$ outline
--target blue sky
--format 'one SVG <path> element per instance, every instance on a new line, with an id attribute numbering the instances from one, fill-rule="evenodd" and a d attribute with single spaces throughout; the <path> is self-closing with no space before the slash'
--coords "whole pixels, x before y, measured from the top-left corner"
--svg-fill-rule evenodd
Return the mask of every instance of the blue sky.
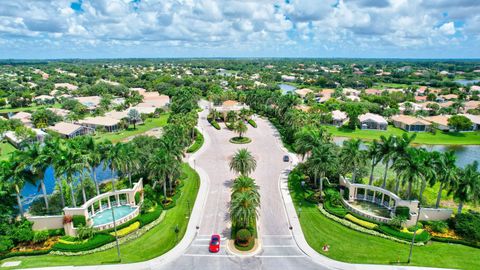
<path id="1" fill-rule="evenodd" d="M 11 1 L 0 0 L 0 58 L 78 58 L 151 57 L 366 57 L 417 58 L 480 58 L 480 1 L 476 0 L 265 0 L 258 1 L 248 0 L 34 0 Z"/>

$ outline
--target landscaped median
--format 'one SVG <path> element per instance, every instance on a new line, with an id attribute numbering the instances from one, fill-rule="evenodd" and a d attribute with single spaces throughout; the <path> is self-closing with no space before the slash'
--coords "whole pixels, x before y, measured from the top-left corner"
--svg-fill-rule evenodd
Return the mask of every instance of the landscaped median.
<path id="1" fill-rule="evenodd" d="M 204 138 L 201 132 L 196 128 L 195 129 L 195 140 L 193 144 L 187 149 L 187 153 L 194 153 L 200 149 L 204 143 Z"/>
<path id="2" fill-rule="evenodd" d="M 380 233 L 363 227 L 347 220 L 348 223 L 359 227 L 359 230 L 355 230 L 333 219 L 322 213 L 317 204 L 307 201 L 304 196 L 302 187 L 297 175 L 293 171 L 289 177 L 289 188 L 300 222 L 304 235 L 309 245 L 318 252 L 333 259 L 345 262 L 368 264 L 406 264 L 409 252 L 409 246 L 406 241 L 397 242 L 390 239 L 384 234 L 385 238 L 369 234 L 360 230 L 366 230 Z M 468 269 L 480 269 L 480 262 L 478 258 L 480 253 L 479 249 L 461 245 L 440 243 L 431 241 L 424 245 L 414 247 L 411 265 Z M 324 245 L 330 245 L 328 253 L 322 250 Z M 330 214 L 340 220 L 345 219 Z"/>
<path id="3" fill-rule="evenodd" d="M 154 220 L 161 220 L 158 224 L 154 221 L 144 227 L 154 224 L 154 226 L 137 238 L 134 237 L 136 233 L 141 231 L 143 227 L 120 239 L 133 238 L 120 245 L 121 259 L 121 263 L 130 263 L 148 260 L 160 256 L 173 248 L 185 233 L 188 225 L 191 210 L 196 198 L 199 186 L 199 177 L 197 173 L 186 164 L 182 164 L 182 171 L 185 176 L 179 197 L 177 198 L 175 206 L 168 210 L 164 210 L 162 216 L 157 215 Z M 69 265 L 93 265 L 119 263 L 116 250 L 114 247 L 115 242 L 110 242 L 107 250 L 96 252 L 91 254 L 74 256 L 62 256 L 51 254 L 38 256 L 20 257 L 10 258 L 3 261 L 21 261 L 20 267 L 24 268 Z M 137 221 L 142 225 L 142 220 L 138 220 L 118 228 L 119 231 L 129 227 Z M 105 238 L 111 236 L 109 231 Z"/>

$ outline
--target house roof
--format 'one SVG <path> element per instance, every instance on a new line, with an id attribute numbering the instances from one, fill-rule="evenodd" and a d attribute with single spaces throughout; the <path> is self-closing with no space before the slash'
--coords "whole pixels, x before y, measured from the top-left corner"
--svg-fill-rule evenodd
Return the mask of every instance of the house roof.
<path id="1" fill-rule="evenodd" d="M 454 94 L 449 94 L 445 95 L 441 95 L 439 96 L 446 100 L 455 99 L 459 98 L 458 97 L 458 95 Z"/>
<path id="2" fill-rule="evenodd" d="M 324 96 L 330 96 L 335 93 L 335 90 L 333 89 L 323 89 L 320 91 L 320 95 L 321 94 Z"/>
<path id="3" fill-rule="evenodd" d="M 309 93 L 313 93 L 313 90 L 307 88 L 303 88 L 301 89 L 297 89 L 296 88 L 295 93 L 297 93 L 299 96 L 304 97 Z"/>
<path id="4" fill-rule="evenodd" d="M 369 89 L 365 89 L 365 94 L 369 95 L 373 95 L 380 94 L 382 91 L 378 89 L 370 88 Z"/>
<path id="5" fill-rule="evenodd" d="M 20 119 L 20 120 L 24 119 L 28 119 L 28 120 L 30 119 L 32 115 L 30 113 L 24 112 L 19 112 L 15 114 L 10 118 L 13 119 Z"/>
<path id="6" fill-rule="evenodd" d="M 415 101 L 426 101 L 427 100 L 427 96 L 416 96 L 414 97 Z"/>
<path id="7" fill-rule="evenodd" d="M 465 114 L 459 114 L 462 115 L 470 119 L 474 124 L 479 125 L 480 125 L 480 117 L 479 115 Z"/>
<path id="8" fill-rule="evenodd" d="M 66 88 L 68 90 L 74 90 L 78 89 L 78 86 L 68 83 L 55 83 L 54 86 L 55 89 L 62 88 Z"/>
<path id="9" fill-rule="evenodd" d="M 52 126 L 48 127 L 47 129 L 51 130 L 63 135 L 70 135 L 78 130 L 84 128 L 80 125 L 75 124 L 71 123 L 63 122 L 59 122 Z"/>
<path id="10" fill-rule="evenodd" d="M 101 100 L 101 97 L 99 96 L 83 96 L 81 97 L 77 97 L 73 98 L 75 99 L 84 105 L 88 107 L 95 107 L 99 105 Z"/>
<path id="11" fill-rule="evenodd" d="M 332 114 L 332 116 L 333 120 L 337 120 L 342 121 L 346 119 L 347 119 L 347 117 L 346 113 L 339 110 L 335 110 L 331 112 Z"/>
<path id="12" fill-rule="evenodd" d="M 403 123 L 409 125 L 417 124 L 424 125 L 430 125 L 430 122 L 427 121 L 419 118 L 407 115 L 395 115 L 397 116 L 393 116 L 390 118 L 394 121 Z"/>
<path id="13" fill-rule="evenodd" d="M 70 112 L 69 110 L 57 108 L 47 108 L 47 110 L 49 110 L 53 112 L 54 113 L 59 116 L 66 117 Z"/>
<path id="14" fill-rule="evenodd" d="M 222 105 L 224 107 L 231 107 L 239 105 L 239 102 L 232 100 L 227 100 L 223 102 Z"/>
<path id="15" fill-rule="evenodd" d="M 112 126 L 117 125 L 120 121 L 120 120 L 109 117 L 103 116 L 98 116 L 96 117 L 88 117 L 82 120 L 79 120 L 78 123 L 83 124 L 98 126 Z"/>
<path id="16" fill-rule="evenodd" d="M 49 95 L 40 95 L 33 98 L 35 100 L 49 100 L 54 99 L 54 97 Z"/>
<path id="17" fill-rule="evenodd" d="M 359 118 L 360 122 L 371 121 L 378 122 L 376 123 L 388 124 L 387 120 L 383 117 L 381 115 L 370 113 L 366 113 L 359 116 Z"/>
<path id="18" fill-rule="evenodd" d="M 424 117 L 424 119 L 432 123 L 434 123 L 445 126 L 448 126 L 448 119 L 451 117 L 447 115 L 438 115 L 436 116 Z"/>

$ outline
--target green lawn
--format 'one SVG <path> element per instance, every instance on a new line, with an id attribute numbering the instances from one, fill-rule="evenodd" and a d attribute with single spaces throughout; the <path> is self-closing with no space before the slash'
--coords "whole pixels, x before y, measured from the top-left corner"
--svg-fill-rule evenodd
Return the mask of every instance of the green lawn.
<path id="1" fill-rule="evenodd" d="M 178 225 L 179 231 L 178 238 L 179 242 L 184 236 L 188 223 L 188 217 L 196 198 L 199 186 L 199 175 L 191 168 L 187 164 L 183 164 L 182 167 L 184 173 L 188 176 L 182 188 L 182 193 L 174 208 L 167 210 L 164 220 L 158 225 L 141 237 L 120 246 L 122 259 L 122 263 L 130 263 L 148 260 L 159 256 L 165 253 L 174 247 L 176 243 L 175 227 Z M 39 267 L 45 267 L 67 265 L 94 265 L 118 263 L 116 249 L 114 248 L 105 251 L 83 256 L 67 256 L 47 255 L 27 257 L 16 257 L 10 258 L 4 261 L 22 261 L 20 267 L 24 268 Z"/>
<path id="2" fill-rule="evenodd" d="M 409 245 L 400 243 L 374 236 L 369 235 L 353 230 L 325 217 L 318 209 L 315 205 L 304 200 L 301 194 L 301 188 L 298 181 L 293 181 L 291 176 L 289 188 L 297 210 L 298 211 L 301 202 L 301 215 L 300 220 L 303 232 L 309 245 L 318 252 L 331 258 L 337 260 L 354 263 L 387 264 L 405 264 L 408 257 Z M 432 242 L 424 246 L 414 247 L 412 261 L 411 265 L 468 269 L 480 269 L 480 249 L 473 248 L 461 245 Z M 326 244 L 330 245 L 330 250 L 326 253 L 322 251 L 322 247 Z"/>
<path id="3" fill-rule="evenodd" d="M 138 135 L 146 132 L 151 129 L 165 126 L 169 117 L 169 113 L 165 113 L 156 118 L 148 118 L 144 124 L 138 125 L 137 124 L 136 129 L 133 129 L 133 125 L 130 126 L 129 129 L 118 132 L 110 133 L 102 133 L 94 137 L 98 140 L 103 140 L 108 139 L 115 143 L 123 140 L 131 136 Z"/>
<path id="4" fill-rule="evenodd" d="M 16 112 L 23 111 L 30 111 L 32 112 L 37 110 L 41 108 L 50 108 L 48 107 L 60 108 L 60 103 L 56 103 L 52 105 L 37 105 L 25 107 L 12 108 L 8 105 L 1 108 L 0 109 L 0 113 Z"/>
<path id="5" fill-rule="evenodd" d="M 17 149 L 13 146 L 13 145 L 8 142 L 3 140 L 4 141 L 0 141 L 0 160 L 5 160 L 10 156 L 8 155 Z"/>
<path id="6" fill-rule="evenodd" d="M 377 89 L 390 88 L 406 88 L 410 87 L 410 86 L 406 84 L 392 83 L 382 83 L 384 82 L 373 85 L 375 86 L 372 87 Z"/>
<path id="7" fill-rule="evenodd" d="M 414 142 L 418 144 L 429 144 L 433 145 L 437 144 L 452 145 L 480 145 L 480 132 L 473 132 L 455 133 L 451 132 L 447 133 L 437 131 L 435 135 L 429 132 L 418 132 Z M 387 131 L 375 130 L 363 130 L 357 129 L 353 131 L 346 128 L 339 128 L 332 126 L 325 126 L 326 128 L 333 136 L 357 138 L 368 140 L 379 139 L 381 135 L 387 136 L 392 135 L 401 136 L 405 131 L 389 125 Z M 408 132 L 409 134 L 413 134 L 413 132 Z"/>

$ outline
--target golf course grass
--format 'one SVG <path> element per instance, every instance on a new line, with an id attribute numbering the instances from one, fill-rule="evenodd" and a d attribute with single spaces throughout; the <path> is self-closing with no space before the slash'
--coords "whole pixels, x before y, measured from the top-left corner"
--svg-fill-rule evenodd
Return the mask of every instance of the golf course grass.
<path id="1" fill-rule="evenodd" d="M 435 135 L 429 132 L 416 132 L 417 135 L 413 143 L 418 144 L 445 145 L 480 145 L 480 132 L 463 132 L 459 133 L 453 132 L 445 132 L 437 131 Z M 386 131 L 378 130 L 359 130 L 361 129 L 352 130 L 345 128 L 338 128 L 334 126 L 324 126 L 334 137 L 342 137 L 357 138 L 367 140 L 379 139 L 381 135 L 388 136 L 392 135 L 401 136 L 405 131 L 390 125 Z M 408 135 L 413 134 L 413 132 L 409 132 Z"/>
<path id="2" fill-rule="evenodd" d="M 183 237 L 186 231 L 191 210 L 195 201 L 199 187 L 200 180 L 198 174 L 190 167 L 186 164 L 182 164 L 183 173 L 187 175 L 183 185 L 181 195 L 172 209 L 166 210 L 166 216 L 162 222 L 139 238 L 131 241 L 120 246 L 121 258 L 121 263 L 130 263 L 144 261 L 157 257 L 165 253 L 174 247 Z M 68 256 L 46 255 L 26 257 L 15 257 L 4 260 L 0 264 L 6 261 L 21 261 L 20 267 L 25 268 L 70 265 L 76 266 L 81 265 L 95 265 L 119 263 L 116 249 L 113 248 L 105 251 L 87 255 L 75 256 Z M 175 231 L 176 226 L 178 226 L 179 232 L 177 237 Z"/>
<path id="3" fill-rule="evenodd" d="M 386 239 L 362 233 L 351 229 L 324 216 L 319 210 L 315 204 L 310 203 L 303 198 L 301 185 L 293 173 L 289 178 L 289 188 L 297 211 L 301 208 L 300 223 L 306 239 L 310 246 L 318 252 L 333 259 L 345 262 L 368 264 L 397 264 L 406 265 L 410 246 L 406 244 L 399 243 Z M 480 269 L 480 249 L 470 247 L 456 244 L 450 244 L 435 242 L 429 242 L 427 245 L 414 247 L 412 261 L 410 265 L 467 269 Z M 330 245 L 330 250 L 327 252 L 322 251 L 322 247 L 326 244 Z"/>

